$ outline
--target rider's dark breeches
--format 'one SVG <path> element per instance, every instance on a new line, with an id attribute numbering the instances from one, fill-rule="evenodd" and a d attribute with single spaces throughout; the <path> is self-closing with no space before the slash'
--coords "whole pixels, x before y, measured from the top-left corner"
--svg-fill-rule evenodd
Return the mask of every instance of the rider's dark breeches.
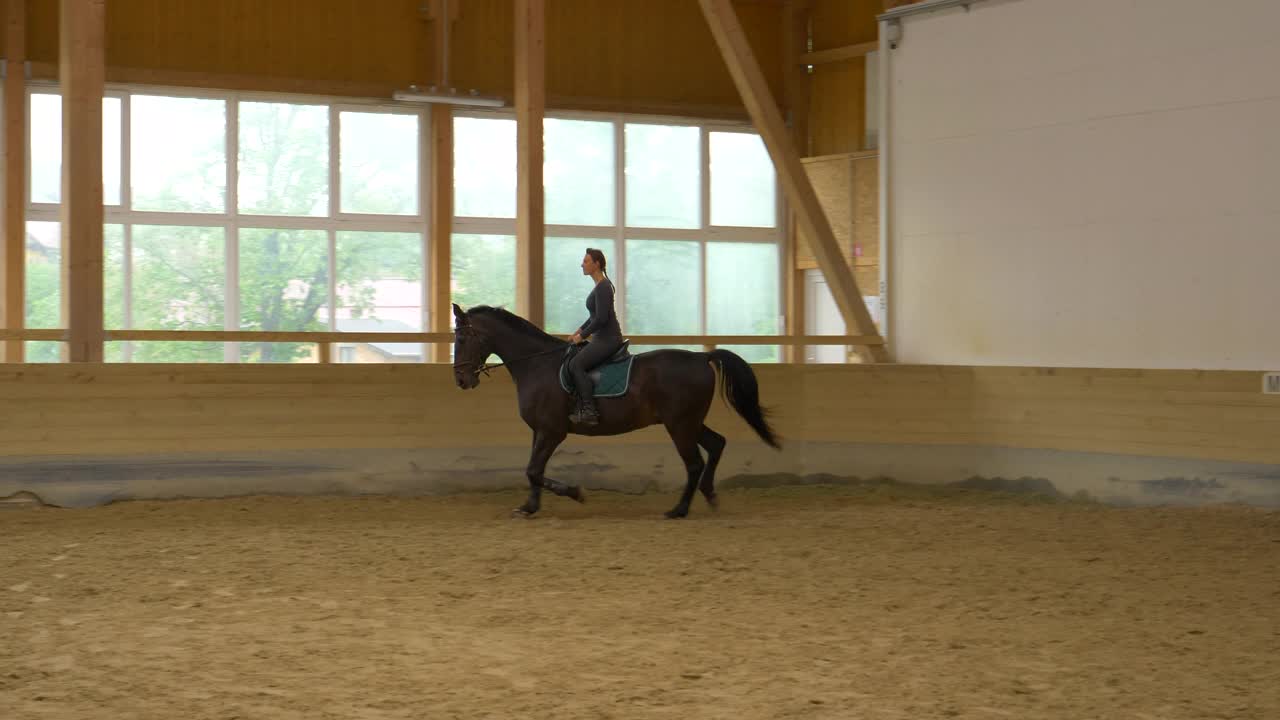
<path id="1" fill-rule="evenodd" d="M 580 398 L 591 399 L 593 388 L 592 381 L 588 375 L 589 369 L 594 368 L 606 360 L 618 350 L 622 343 L 621 338 L 595 337 L 573 357 L 570 363 L 570 371 L 573 378 L 575 388 Z"/>

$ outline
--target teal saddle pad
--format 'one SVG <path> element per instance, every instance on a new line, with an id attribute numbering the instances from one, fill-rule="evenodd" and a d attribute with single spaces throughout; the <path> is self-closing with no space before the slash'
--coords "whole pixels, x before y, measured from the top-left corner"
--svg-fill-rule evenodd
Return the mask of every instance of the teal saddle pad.
<path id="1" fill-rule="evenodd" d="M 623 360 L 600 365 L 588 372 L 594 386 L 593 397 L 618 397 L 626 394 L 629 387 L 631 369 L 635 356 L 630 354 Z M 559 378 L 562 389 L 567 393 L 574 394 L 572 379 L 569 372 L 567 360 L 560 367 Z"/>

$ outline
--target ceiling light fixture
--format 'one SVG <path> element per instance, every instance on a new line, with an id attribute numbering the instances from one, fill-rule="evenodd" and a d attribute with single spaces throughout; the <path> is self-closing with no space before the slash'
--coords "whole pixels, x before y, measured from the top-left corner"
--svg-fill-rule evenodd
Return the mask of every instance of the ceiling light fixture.
<path id="1" fill-rule="evenodd" d="M 434 85 L 424 91 L 415 86 L 410 86 L 409 90 L 399 90 L 394 92 L 393 100 L 405 102 L 434 103 L 485 107 L 503 107 L 507 104 L 505 98 L 481 95 L 478 91 L 473 89 L 467 93 L 458 93 L 456 89 L 450 88 L 445 91 L 438 91 Z"/>
<path id="2" fill-rule="evenodd" d="M 452 0 L 435 0 L 431 2 L 423 0 L 419 10 L 424 19 L 440 24 L 439 70 L 437 82 L 423 91 L 416 85 L 411 85 L 408 90 L 398 90 L 393 93 L 393 100 L 404 102 L 431 103 L 486 107 L 505 107 L 506 101 L 503 97 L 481 95 L 478 90 L 472 89 L 465 93 L 460 93 L 450 84 L 450 48 L 453 22 L 455 18 Z"/>

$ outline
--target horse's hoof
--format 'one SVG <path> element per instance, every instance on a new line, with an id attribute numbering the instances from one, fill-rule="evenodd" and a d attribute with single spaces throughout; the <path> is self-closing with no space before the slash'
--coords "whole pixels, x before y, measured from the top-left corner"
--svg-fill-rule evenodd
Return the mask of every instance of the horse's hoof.
<path id="1" fill-rule="evenodd" d="M 713 495 L 705 498 L 708 505 L 712 510 L 719 510 L 719 500 L 717 495 Z"/>
<path id="2" fill-rule="evenodd" d="M 568 496 L 575 501 L 581 504 L 585 504 L 586 498 L 585 491 L 576 486 L 571 488 Z"/>
<path id="3" fill-rule="evenodd" d="M 686 510 L 682 512 L 678 510 L 674 509 L 664 513 L 664 516 L 668 519 L 682 519 L 686 517 L 689 512 Z"/>
<path id="4" fill-rule="evenodd" d="M 511 511 L 511 517 L 514 519 L 532 519 L 535 513 L 522 508 L 517 508 Z"/>

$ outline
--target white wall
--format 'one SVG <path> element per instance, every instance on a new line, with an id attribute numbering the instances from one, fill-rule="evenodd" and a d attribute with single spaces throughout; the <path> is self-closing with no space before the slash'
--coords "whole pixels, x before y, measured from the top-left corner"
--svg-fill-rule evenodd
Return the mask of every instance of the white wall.
<path id="1" fill-rule="evenodd" d="M 1280 369 L 1280 0 L 990 0 L 970 6 L 905 17 L 899 46 L 880 62 L 889 62 L 890 339 L 900 363 L 1171 368 Z"/>

